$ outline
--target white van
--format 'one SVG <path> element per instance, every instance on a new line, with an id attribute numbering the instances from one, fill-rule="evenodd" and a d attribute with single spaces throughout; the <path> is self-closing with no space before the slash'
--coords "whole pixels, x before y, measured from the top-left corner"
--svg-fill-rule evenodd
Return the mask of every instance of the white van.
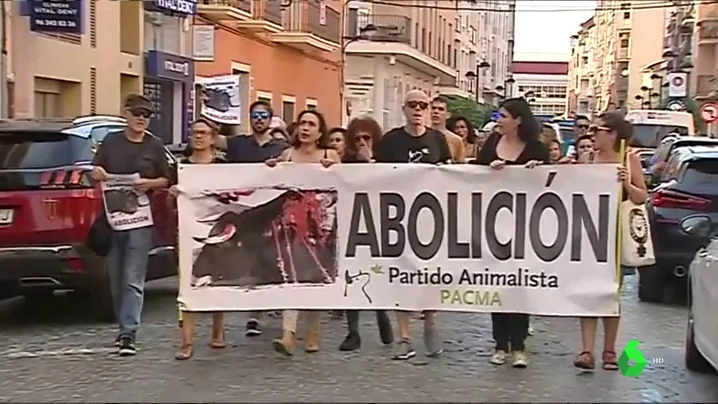
<path id="1" fill-rule="evenodd" d="M 631 110 L 626 115 L 626 119 L 633 124 L 634 130 L 633 138 L 631 142 L 633 147 L 654 149 L 659 146 L 662 139 L 672 133 L 684 136 L 695 136 L 695 131 L 693 121 L 693 114 L 681 111 L 659 110 Z"/>

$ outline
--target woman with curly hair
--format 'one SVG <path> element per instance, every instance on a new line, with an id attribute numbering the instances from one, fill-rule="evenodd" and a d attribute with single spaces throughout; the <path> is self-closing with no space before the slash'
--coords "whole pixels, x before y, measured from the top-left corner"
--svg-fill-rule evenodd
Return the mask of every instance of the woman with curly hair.
<path id="1" fill-rule="evenodd" d="M 478 150 L 480 146 L 477 138 L 475 129 L 472 123 L 464 116 L 455 116 L 449 121 L 447 126 L 449 130 L 458 135 L 462 138 L 464 144 L 465 156 L 467 160 L 475 158 L 478 154 Z"/>

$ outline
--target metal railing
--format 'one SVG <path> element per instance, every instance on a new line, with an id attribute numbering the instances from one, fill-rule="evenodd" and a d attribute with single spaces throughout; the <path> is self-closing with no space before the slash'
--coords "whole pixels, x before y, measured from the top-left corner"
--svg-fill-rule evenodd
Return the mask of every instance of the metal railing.
<path id="1" fill-rule="evenodd" d="M 199 5 L 223 6 L 227 6 L 251 13 L 252 11 L 252 0 L 200 0 Z"/>
<path id="2" fill-rule="evenodd" d="M 718 78 L 714 75 L 698 75 L 696 83 L 696 96 L 707 96 L 711 95 L 711 92 L 715 92 L 718 88 Z"/>
<path id="3" fill-rule="evenodd" d="M 701 24 L 699 31 L 699 40 L 710 39 L 718 39 L 718 23 L 711 21 L 706 21 Z"/>
<path id="4" fill-rule="evenodd" d="M 340 13 L 327 5 L 317 0 L 310 0 L 308 4 L 308 22 L 307 27 L 309 32 L 321 38 L 337 43 L 341 43 L 341 17 Z M 322 16 L 322 4 L 324 7 L 324 16 Z"/>
<path id="5" fill-rule="evenodd" d="M 282 25 L 282 10 L 281 1 L 269 0 L 255 0 L 253 3 L 253 15 L 255 19 L 263 19 L 270 22 L 274 23 L 278 25 Z"/>
<path id="6" fill-rule="evenodd" d="M 410 44 L 412 36 L 411 31 L 412 24 L 410 18 L 402 15 L 385 15 L 374 14 L 372 15 L 360 15 L 358 18 L 357 31 L 354 35 L 359 35 L 362 29 L 371 24 L 377 29 L 367 36 L 368 40 L 379 42 L 398 42 Z"/>

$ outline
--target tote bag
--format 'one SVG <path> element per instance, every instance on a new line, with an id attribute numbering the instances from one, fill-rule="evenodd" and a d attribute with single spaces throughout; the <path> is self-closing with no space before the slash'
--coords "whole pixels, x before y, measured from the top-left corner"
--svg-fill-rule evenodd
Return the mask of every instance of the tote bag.
<path id="1" fill-rule="evenodd" d="M 646 210 L 644 204 L 637 205 L 628 199 L 620 203 L 620 210 L 621 252 L 621 265 L 627 267 L 641 267 L 653 265 L 656 263 L 650 227 Z M 631 177 L 631 165 L 625 163 L 628 170 L 629 179 Z M 625 194 L 625 189 L 621 191 L 621 195 Z"/>

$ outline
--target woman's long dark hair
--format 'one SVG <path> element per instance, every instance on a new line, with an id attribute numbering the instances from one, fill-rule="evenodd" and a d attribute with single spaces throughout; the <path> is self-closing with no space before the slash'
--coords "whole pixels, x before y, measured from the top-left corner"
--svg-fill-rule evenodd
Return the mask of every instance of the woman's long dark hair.
<path id="1" fill-rule="evenodd" d="M 302 118 L 305 114 L 310 114 L 314 115 L 317 119 L 319 124 L 319 130 L 320 136 L 317 142 L 318 149 L 329 149 L 329 133 L 327 124 L 323 114 L 315 110 L 304 110 L 297 115 L 296 121 L 297 125 L 296 129 L 298 129 Z M 290 135 L 293 138 L 289 140 L 292 147 L 297 148 L 300 146 L 299 136 L 294 136 Z"/>
<path id="2" fill-rule="evenodd" d="M 521 120 L 518 129 L 518 136 L 523 142 L 528 143 L 538 140 L 541 128 L 528 103 L 524 98 L 512 98 L 505 101 L 499 106 L 509 112 L 514 119 L 520 118 Z"/>
<path id="3" fill-rule="evenodd" d="M 466 140 L 468 144 L 476 144 L 476 134 L 475 129 L 473 125 L 466 117 L 459 115 L 451 118 L 447 124 L 447 129 L 456 134 L 455 127 L 458 122 L 463 121 L 467 128 L 468 132 Z"/>
<path id="4" fill-rule="evenodd" d="M 629 121 L 625 120 L 624 115 L 620 112 L 611 111 L 609 112 L 605 112 L 599 115 L 598 119 L 602 121 L 606 127 L 616 132 L 617 135 L 613 147 L 615 151 L 620 151 L 621 140 L 625 140 L 627 145 L 629 144 L 633 135 L 633 126 Z"/>

